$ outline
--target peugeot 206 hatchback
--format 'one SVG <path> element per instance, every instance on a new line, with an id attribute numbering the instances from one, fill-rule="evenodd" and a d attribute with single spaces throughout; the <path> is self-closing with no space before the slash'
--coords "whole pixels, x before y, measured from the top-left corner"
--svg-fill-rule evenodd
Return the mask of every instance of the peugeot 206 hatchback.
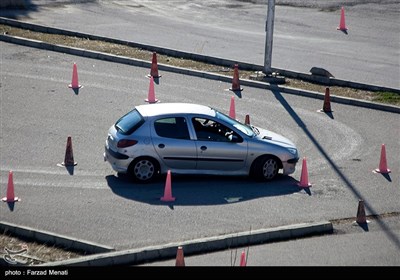
<path id="1" fill-rule="evenodd" d="M 252 178 L 266 181 L 274 179 L 281 169 L 283 175 L 292 174 L 299 159 L 297 147 L 288 139 L 280 135 L 264 129 L 242 123 L 208 106 L 186 103 L 155 103 L 136 106 L 133 110 L 121 117 L 109 130 L 105 145 L 104 159 L 111 164 L 112 168 L 118 173 L 127 174 L 137 181 L 145 183 L 151 181 L 160 174 L 166 174 L 169 169 L 172 173 L 183 174 L 240 175 L 248 175 Z"/>

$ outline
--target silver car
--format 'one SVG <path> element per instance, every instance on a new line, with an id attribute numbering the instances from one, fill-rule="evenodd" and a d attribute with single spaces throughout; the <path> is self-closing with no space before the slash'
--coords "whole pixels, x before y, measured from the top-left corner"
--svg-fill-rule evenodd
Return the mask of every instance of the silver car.
<path id="1" fill-rule="evenodd" d="M 169 169 L 172 173 L 187 174 L 248 175 L 252 178 L 266 181 L 274 179 L 281 168 L 283 175 L 294 173 L 296 164 L 299 159 L 297 148 L 290 140 L 276 133 L 250 125 L 244 124 L 208 106 L 186 103 L 156 103 L 136 106 L 133 110 L 121 117 L 109 130 L 105 146 L 104 160 L 109 162 L 116 172 L 129 175 L 138 182 L 149 182 L 161 174 L 166 174 Z"/>

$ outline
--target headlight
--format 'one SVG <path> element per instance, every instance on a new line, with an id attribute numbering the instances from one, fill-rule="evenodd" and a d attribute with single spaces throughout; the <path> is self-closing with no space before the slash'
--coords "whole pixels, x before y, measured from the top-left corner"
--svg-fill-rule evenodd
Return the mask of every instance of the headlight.
<path id="1" fill-rule="evenodd" d="M 296 155 L 297 155 L 297 149 L 293 148 L 288 148 L 288 150 L 291 154 Z"/>

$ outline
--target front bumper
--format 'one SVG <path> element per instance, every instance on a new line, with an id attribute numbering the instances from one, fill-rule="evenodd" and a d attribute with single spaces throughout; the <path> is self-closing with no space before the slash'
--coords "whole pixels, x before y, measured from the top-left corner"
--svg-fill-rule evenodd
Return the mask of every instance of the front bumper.
<path id="1" fill-rule="evenodd" d="M 284 175 L 288 175 L 294 173 L 295 171 L 296 165 L 299 160 L 299 158 L 294 158 L 282 163 L 283 167 L 283 173 Z"/>

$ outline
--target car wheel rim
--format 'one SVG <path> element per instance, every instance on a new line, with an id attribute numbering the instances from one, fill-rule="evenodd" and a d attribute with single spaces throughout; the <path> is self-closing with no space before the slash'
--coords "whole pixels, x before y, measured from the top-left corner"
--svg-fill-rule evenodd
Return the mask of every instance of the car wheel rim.
<path id="1" fill-rule="evenodd" d="M 134 171 L 135 177 L 141 180 L 147 180 L 151 178 L 153 176 L 155 168 L 151 161 L 145 160 L 140 160 L 135 166 Z"/>
<path id="2" fill-rule="evenodd" d="M 277 163 L 276 161 L 272 159 L 268 159 L 264 164 L 263 169 L 263 174 L 266 179 L 270 179 L 274 177 L 276 175 L 278 168 Z"/>

